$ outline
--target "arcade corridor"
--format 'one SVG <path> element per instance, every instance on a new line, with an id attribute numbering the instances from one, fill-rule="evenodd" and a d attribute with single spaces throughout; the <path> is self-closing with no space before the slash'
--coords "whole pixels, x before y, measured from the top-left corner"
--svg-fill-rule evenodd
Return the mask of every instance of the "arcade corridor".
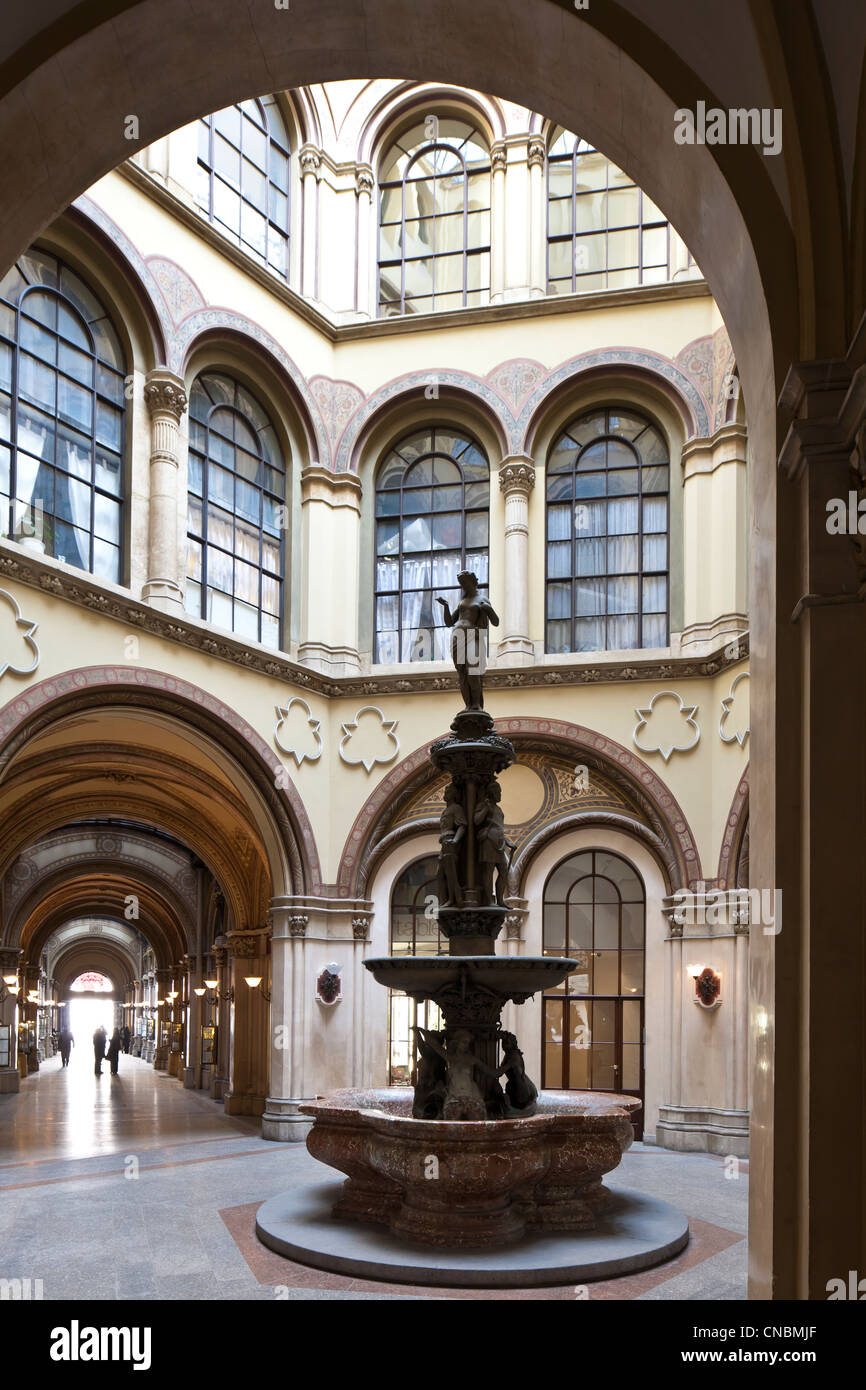
<path id="1" fill-rule="evenodd" d="M 121 1056 L 119 1076 L 94 1078 L 90 1047 L 76 1048 L 66 1072 L 56 1056 L 25 1080 L 18 1096 L 0 1096 L 0 1242 L 7 1276 L 42 1280 L 44 1298 L 142 1299 L 408 1298 L 452 1297 L 452 1291 L 373 1284 L 301 1267 L 265 1249 L 254 1237 L 254 1213 L 263 1200 L 309 1178 L 318 1166 L 302 1145 L 281 1145 L 262 1140 L 254 1118 L 226 1116 L 220 1107 L 137 1058 Z M 748 1180 L 745 1162 L 737 1180 L 728 1179 L 725 1162 L 705 1154 L 681 1154 L 637 1144 L 625 1157 L 612 1182 L 677 1200 L 691 1218 L 691 1245 L 674 1261 L 639 1275 L 590 1285 L 590 1299 L 744 1299 L 746 1274 L 745 1241 Z M 469 1297 L 575 1299 L 574 1288 L 476 1292 Z"/>

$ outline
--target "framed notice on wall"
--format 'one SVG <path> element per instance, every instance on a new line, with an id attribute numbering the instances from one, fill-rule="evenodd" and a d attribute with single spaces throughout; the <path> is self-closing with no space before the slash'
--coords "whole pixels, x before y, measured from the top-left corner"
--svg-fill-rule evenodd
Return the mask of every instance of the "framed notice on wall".
<path id="1" fill-rule="evenodd" d="M 155 1021 L 153 1017 L 148 1017 L 146 1020 L 146 1038 L 152 1041 L 155 1037 Z"/>
<path id="2" fill-rule="evenodd" d="M 161 1049 L 170 1047 L 170 1030 L 171 1024 L 167 1021 L 160 1021 L 160 1033 L 159 1044 Z"/>
<path id="3" fill-rule="evenodd" d="M 10 1068 L 12 1064 L 12 1024 L 0 1024 L 0 1068 Z"/>
<path id="4" fill-rule="evenodd" d="M 171 1051 L 178 1053 L 182 1051 L 183 1045 L 183 1025 L 179 1023 L 172 1025 L 171 1042 Z"/>
<path id="5" fill-rule="evenodd" d="M 217 1035 L 217 1029 L 214 1024 L 202 1025 L 201 1036 L 201 1057 L 202 1065 L 215 1065 L 216 1061 Z"/>

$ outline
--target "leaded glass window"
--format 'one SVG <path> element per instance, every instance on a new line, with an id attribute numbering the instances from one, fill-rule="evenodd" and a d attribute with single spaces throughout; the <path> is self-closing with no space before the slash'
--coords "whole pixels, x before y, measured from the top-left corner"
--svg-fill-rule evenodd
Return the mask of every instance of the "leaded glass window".
<path id="1" fill-rule="evenodd" d="M 269 96 L 247 101 L 202 118 L 199 123 L 197 201 L 215 227 L 283 279 L 288 278 L 289 204 L 289 139 L 275 97 Z"/>
<path id="2" fill-rule="evenodd" d="M 376 486 L 375 633 L 374 662 L 379 663 L 450 659 L 450 633 L 443 623 L 441 606 L 435 601 L 437 594 L 447 598 L 453 609 L 461 595 L 456 576 L 464 569 L 475 571 L 481 592 L 488 590 L 489 468 L 485 453 L 473 438 L 461 431 L 438 426 L 411 433 L 390 451 L 380 468 Z"/>
<path id="3" fill-rule="evenodd" d="M 628 410 L 610 409 L 588 412 L 570 425 L 555 442 L 547 462 L 547 505 L 546 649 L 558 653 L 664 647 L 668 644 L 669 580 L 669 451 L 664 437 L 644 416 Z"/>
<path id="4" fill-rule="evenodd" d="M 660 210 L 634 182 L 605 156 L 583 140 L 558 127 L 548 154 L 548 293 L 566 294 L 662 283 L 670 279 L 670 226 Z"/>
<path id="5" fill-rule="evenodd" d="M 202 372 L 191 390 L 189 410 L 188 554 L 186 610 L 221 627 L 274 648 L 280 647 L 283 579 L 286 483 L 285 465 L 276 432 L 264 408 L 246 387 L 222 372 Z"/>
<path id="6" fill-rule="evenodd" d="M 0 533 L 15 536 L 44 553 L 116 584 L 122 581 L 125 405 L 125 359 L 117 333 L 101 300 L 74 270 L 45 251 L 31 248 L 0 281 Z"/>
<path id="7" fill-rule="evenodd" d="M 380 170 L 379 315 L 435 312 L 484 305 L 490 300 L 490 158 L 486 142 L 477 130 L 461 120 L 431 117 L 408 130 L 389 150 Z"/>
<path id="8" fill-rule="evenodd" d="M 436 856 L 428 856 L 407 866 L 396 881 L 392 890 L 390 946 L 391 955 L 439 955 L 447 953 L 447 943 L 439 931 L 437 889 L 438 860 Z M 410 1085 L 415 1053 L 413 1027 L 439 1029 L 444 1025 L 439 1008 L 429 1002 L 417 1003 L 401 992 L 391 991 L 389 1017 L 389 1085 Z"/>

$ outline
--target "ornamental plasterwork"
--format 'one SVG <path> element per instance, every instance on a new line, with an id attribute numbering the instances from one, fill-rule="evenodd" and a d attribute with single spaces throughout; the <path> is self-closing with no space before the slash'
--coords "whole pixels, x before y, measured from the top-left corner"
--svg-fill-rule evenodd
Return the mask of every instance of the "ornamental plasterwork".
<path id="1" fill-rule="evenodd" d="M 635 746 L 643 753 L 660 753 L 666 763 L 674 752 L 688 752 L 696 746 L 700 737 L 700 730 L 696 718 L 698 706 L 687 706 L 680 695 L 673 691 L 662 691 L 653 696 L 648 706 L 634 710 L 638 718 L 632 735 Z M 656 714 L 657 701 L 677 700 L 678 706 L 677 713 L 681 727 L 673 731 L 670 722 L 670 708 L 669 704 L 664 714 Z M 663 723 L 667 714 L 667 728 Z"/>
<path id="2" fill-rule="evenodd" d="M 0 679 L 8 672 L 21 676 L 28 676 L 36 671 L 40 660 L 39 647 L 34 637 L 38 624 L 22 617 L 20 608 L 15 598 L 5 590 L 0 590 Z"/>
<path id="3" fill-rule="evenodd" d="M 728 696 L 724 697 L 721 702 L 722 711 L 719 723 L 719 735 L 722 741 L 727 744 L 737 742 L 742 748 L 750 732 L 749 693 L 749 672 L 742 672 L 733 679 Z"/>
<path id="4" fill-rule="evenodd" d="M 323 742 L 320 732 L 320 721 L 313 717 L 309 705 L 301 697 L 293 697 L 284 707 L 276 706 L 277 721 L 273 734 L 275 744 L 280 751 L 293 758 L 299 768 L 305 760 L 315 762 L 322 756 Z"/>
<path id="5" fill-rule="evenodd" d="M 339 757 L 349 766 L 363 766 L 368 774 L 376 764 L 387 765 L 394 761 L 399 752 L 400 745 L 395 731 L 399 722 L 386 720 L 381 710 L 373 706 L 365 706 L 358 710 L 353 720 L 342 723 L 343 736 L 339 746 Z M 358 753 L 352 757 L 351 746 L 354 741 Z M 366 741 L 366 746 L 358 748 L 361 741 Z"/>

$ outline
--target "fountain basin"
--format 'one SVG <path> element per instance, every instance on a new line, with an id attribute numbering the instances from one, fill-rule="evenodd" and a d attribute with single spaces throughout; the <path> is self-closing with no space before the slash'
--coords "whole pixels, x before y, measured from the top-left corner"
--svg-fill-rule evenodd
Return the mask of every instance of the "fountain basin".
<path id="1" fill-rule="evenodd" d="M 582 1092 L 541 1092 L 533 1116 L 493 1121 L 431 1121 L 412 1118 L 412 1091 L 406 1088 L 337 1091 L 299 1108 L 315 1121 L 306 1143 L 313 1156 L 348 1175 L 333 1215 L 387 1226 L 394 1234 L 421 1244 L 446 1248 L 491 1248 L 517 1240 L 529 1230 L 571 1231 L 592 1229 L 609 1204 L 610 1195 L 601 1183 L 633 1141 L 630 1116 L 641 1104 L 634 1097 Z"/>
<path id="2" fill-rule="evenodd" d="M 389 988 L 402 990 L 416 999 L 435 999 L 440 992 L 461 988 L 479 988 L 499 997 L 502 1003 L 509 999 L 520 1003 L 540 990 L 548 989 L 563 981 L 567 975 L 578 968 L 578 963 L 571 959 L 547 957 L 498 956 L 488 955 L 400 956 L 368 959 L 363 962 L 377 982 Z"/>

